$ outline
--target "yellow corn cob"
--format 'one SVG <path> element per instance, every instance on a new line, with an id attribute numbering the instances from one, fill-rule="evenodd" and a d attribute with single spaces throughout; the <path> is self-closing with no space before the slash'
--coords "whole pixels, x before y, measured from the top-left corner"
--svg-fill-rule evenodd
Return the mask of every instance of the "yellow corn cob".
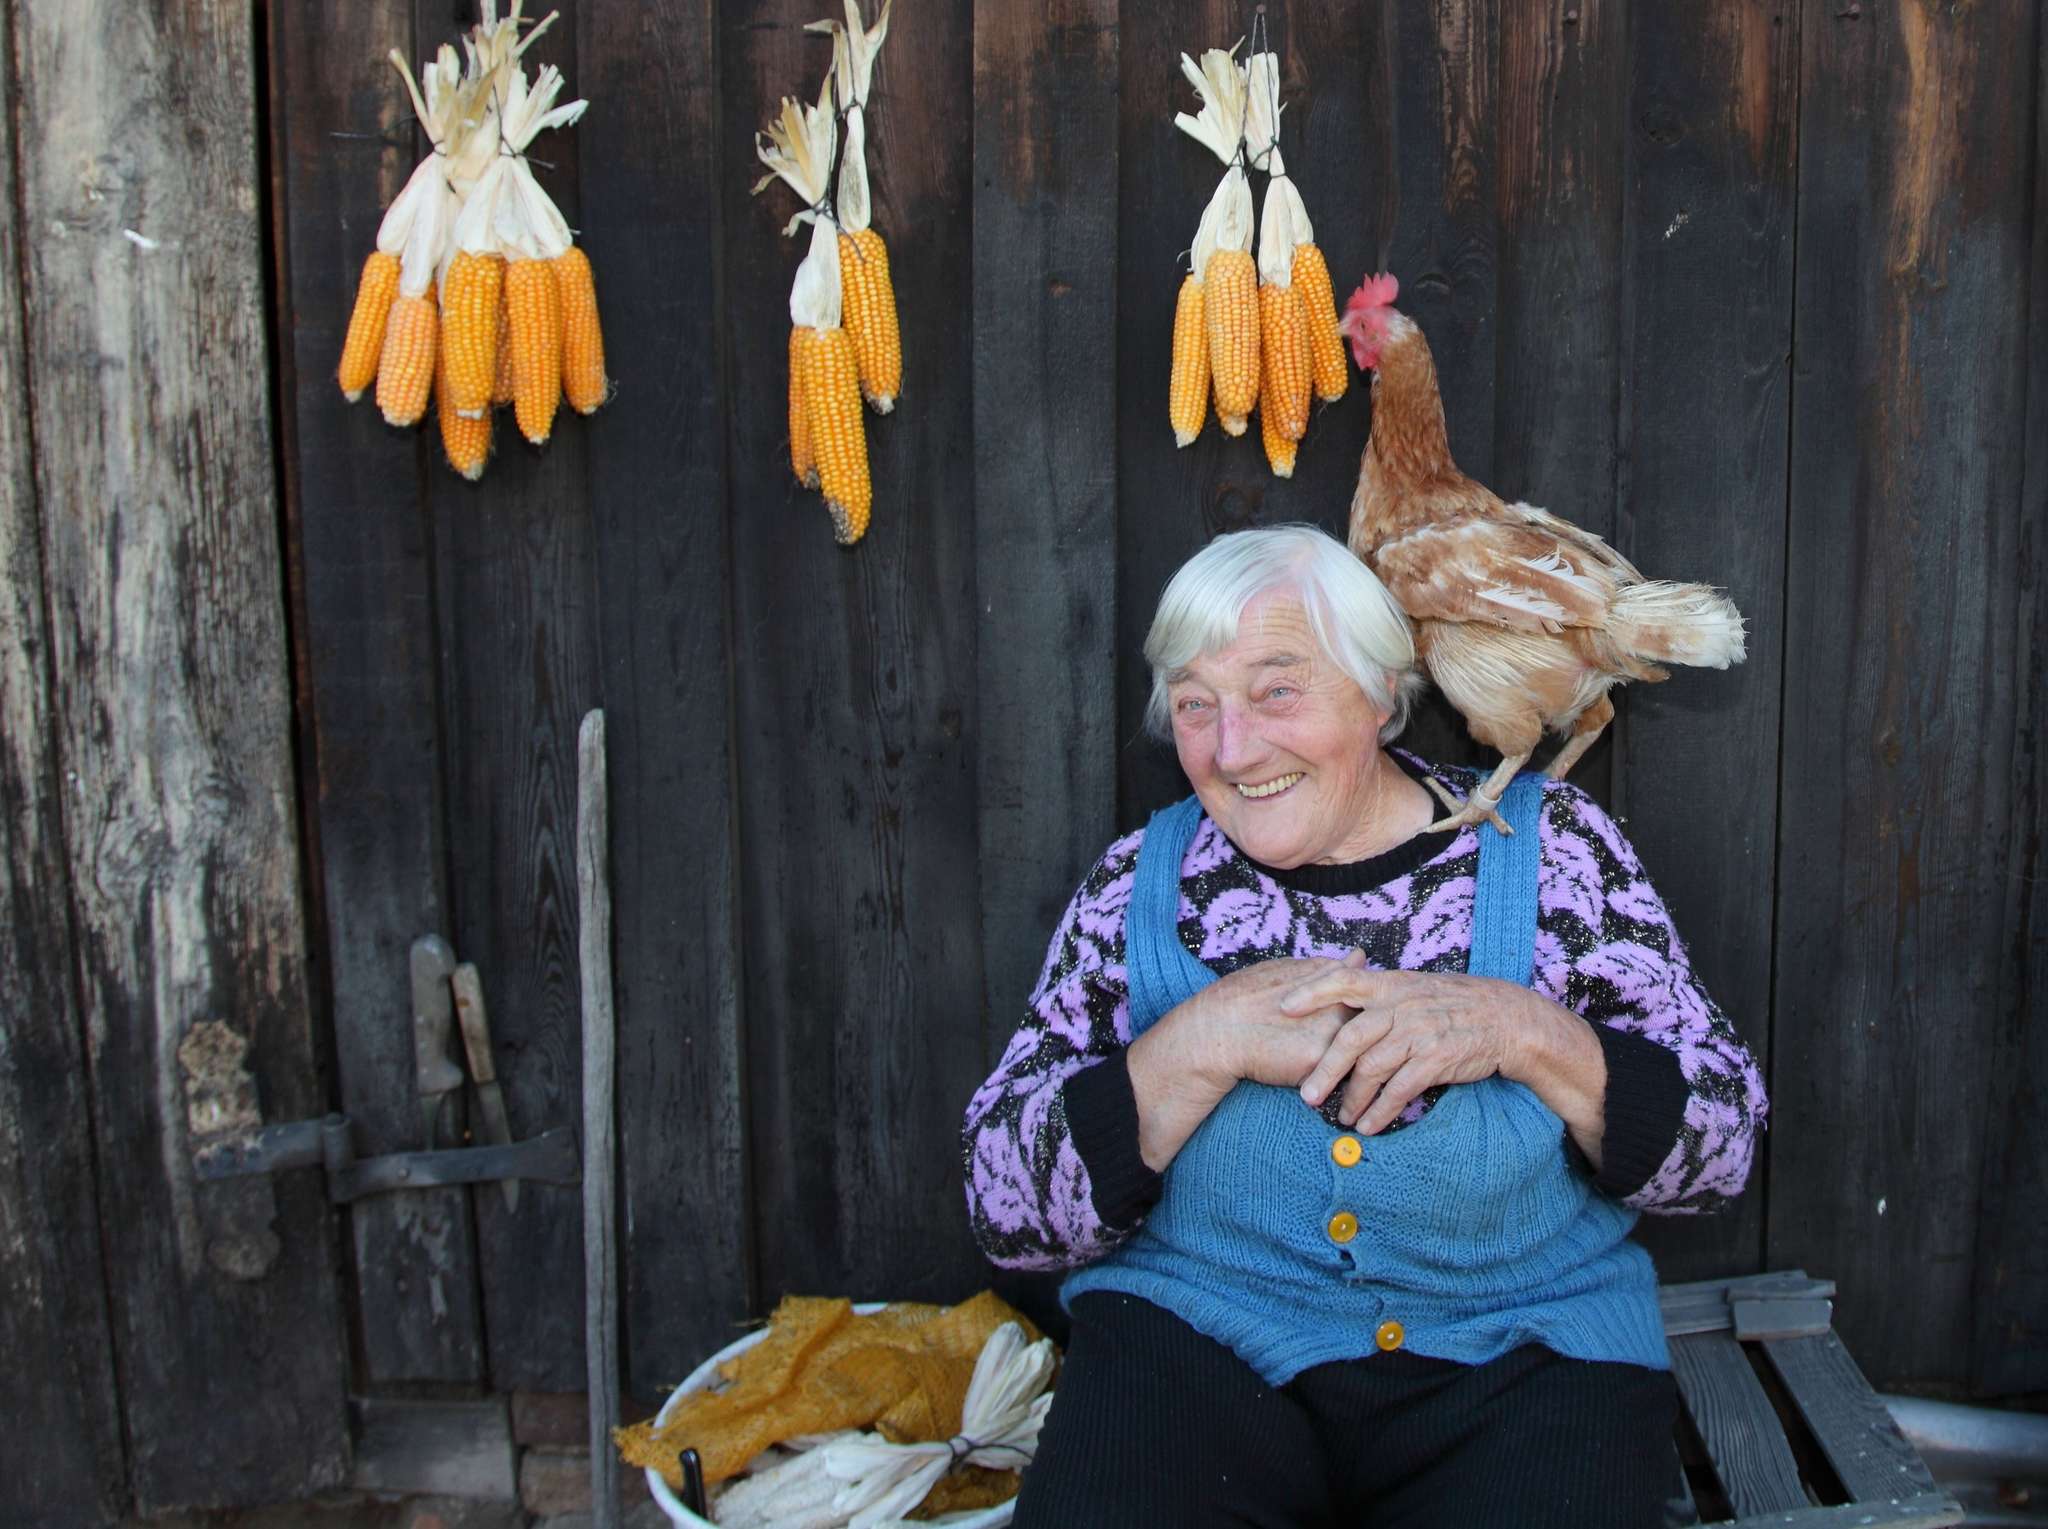
<path id="1" fill-rule="evenodd" d="M 497 337 L 495 352 L 496 359 L 491 397 L 493 407 L 511 404 L 514 400 L 516 392 L 513 381 L 511 348 L 509 340 L 509 321 L 503 285 L 501 281 L 496 321 Z"/>
<path id="2" fill-rule="evenodd" d="M 1317 245 L 1308 242 L 1296 246 L 1292 263 L 1292 284 L 1301 295 L 1309 330 L 1315 396 L 1327 402 L 1342 398 L 1349 387 L 1350 367 L 1334 304 L 1333 289 L 1324 258 Z"/>
<path id="3" fill-rule="evenodd" d="M 1206 415 L 1209 389 L 1209 351 L 1204 319 L 1205 284 L 1190 274 L 1182 283 L 1176 305 L 1173 333 L 1169 415 L 1178 446 L 1184 447 L 1196 440 Z"/>
<path id="4" fill-rule="evenodd" d="M 374 250 L 364 264 L 338 370 L 338 381 L 347 401 L 355 402 L 375 378 L 384 341 L 389 313 L 397 292 L 400 270 L 398 257 Z"/>
<path id="5" fill-rule="evenodd" d="M 447 393 L 443 406 L 466 418 L 480 418 L 489 408 L 497 364 L 497 314 L 504 282 L 506 262 L 501 255 L 456 251 L 441 286 L 441 353 Z"/>
<path id="6" fill-rule="evenodd" d="M 1270 284 L 1260 287 L 1260 330 L 1263 367 L 1259 405 L 1261 414 L 1270 417 L 1272 429 L 1292 442 L 1301 439 L 1307 428 L 1312 379 L 1310 339 L 1300 291 Z"/>
<path id="7" fill-rule="evenodd" d="M 896 302 L 891 282 L 887 250 L 879 233 L 871 227 L 839 237 L 844 326 L 855 345 L 862 394 L 878 413 L 889 414 L 901 389 L 902 357 Z"/>
<path id="8" fill-rule="evenodd" d="M 862 415 L 858 366 L 852 339 L 844 328 L 811 330 L 797 350 L 802 362 L 801 385 L 810 438 L 816 457 L 819 481 L 839 544 L 852 546 L 865 534 L 870 518 L 872 495 Z"/>
<path id="9" fill-rule="evenodd" d="M 515 416 L 519 429 L 528 441 L 537 445 L 547 441 L 562 392 L 561 368 L 562 326 L 560 294 L 553 264 L 547 260 L 510 260 L 505 281 L 509 341 L 511 345 Z"/>
<path id="10" fill-rule="evenodd" d="M 1260 410 L 1261 438 L 1271 471 L 1279 478 L 1291 478 L 1296 461 L 1297 443 L 1279 432 L 1275 424 L 1275 414 L 1262 405 Z"/>
<path id="11" fill-rule="evenodd" d="M 794 475 L 804 487 L 814 489 L 820 485 L 802 384 L 806 362 L 802 353 L 808 347 L 816 344 L 817 331 L 807 326 L 792 326 L 789 348 L 789 420 L 791 465 Z"/>
<path id="12" fill-rule="evenodd" d="M 561 300 L 563 333 L 561 365 L 564 396 L 577 413 L 591 414 L 606 401 L 610 385 L 605 373 L 603 342 L 591 265 L 583 249 L 573 246 L 553 261 Z"/>
<path id="13" fill-rule="evenodd" d="M 392 304 L 376 373 L 376 401 L 387 423 L 402 427 L 415 425 L 425 412 L 431 388 L 438 345 L 439 319 L 432 297 L 397 297 Z"/>
<path id="14" fill-rule="evenodd" d="M 464 416 L 454 405 L 456 400 L 448 383 L 449 358 L 447 347 L 442 346 L 437 364 L 435 388 L 441 437 L 448 464 L 466 479 L 474 481 L 480 478 L 491 451 L 493 427 L 488 408 L 477 417 Z"/>
<path id="15" fill-rule="evenodd" d="M 1259 306 L 1256 270 L 1250 253 L 1239 250 L 1217 251 L 1210 259 L 1205 275 L 1205 326 L 1209 344 L 1211 377 L 1217 415 L 1225 431 L 1232 435 L 1244 434 L 1248 417 L 1257 402 L 1260 381 Z"/>

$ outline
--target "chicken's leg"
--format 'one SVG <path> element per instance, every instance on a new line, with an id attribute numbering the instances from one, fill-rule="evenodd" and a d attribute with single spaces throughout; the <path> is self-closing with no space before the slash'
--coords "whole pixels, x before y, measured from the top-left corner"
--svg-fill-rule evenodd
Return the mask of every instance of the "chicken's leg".
<path id="1" fill-rule="evenodd" d="M 1427 832 L 1455 831 L 1469 824 L 1487 820 L 1504 836 L 1512 836 L 1513 831 L 1499 815 L 1497 809 L 1505 789 L 1529 758 L 1532 750 L 1525 751 L 1504 757 L 1500 765 L 1483 786 L 1474 789 L 1462 804 L 1439 781 L 1425 775 L 1424 782 L 1451 811 L 1450 815 L 1428 825 Z"/>
<path id="2" fill-rule="evenodd" d="M 1574 720 L 1572 735 L 1554 757 L 1545 772 L 1550 780 L 1561 780 L 1599 738 L 1614 717 L 1614 708 L 1610 699 L 1604 694 Z"/>

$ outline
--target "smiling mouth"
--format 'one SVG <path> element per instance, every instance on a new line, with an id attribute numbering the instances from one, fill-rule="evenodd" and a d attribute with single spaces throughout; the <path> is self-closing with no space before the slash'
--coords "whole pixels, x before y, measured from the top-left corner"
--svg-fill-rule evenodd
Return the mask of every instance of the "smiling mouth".
<path id="1" fill-rule="evenodd" d="M 1241 796 L 1247 799 L 1261 799 L 1280 794 L 1303 778 L 1303 772 L 1294 772 L 1259 785 L 1236 784 L 1235 788 Z"/>

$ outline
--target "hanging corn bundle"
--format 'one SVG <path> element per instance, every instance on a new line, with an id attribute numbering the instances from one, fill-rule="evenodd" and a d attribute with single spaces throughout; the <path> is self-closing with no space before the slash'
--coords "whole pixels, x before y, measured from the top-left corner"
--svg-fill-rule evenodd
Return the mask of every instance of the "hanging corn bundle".
<path id="1" fill-rule="evenodd" d="M 1342 397 L 1348 389 L 1350 372 L 1327 268 L 1297 186 L 1285 169 L 1278 143 L 1280 116 L 1278 61 L 1274 52 L 1260 51 L 1247 60 L 1247 152 L 1252 164 L 1268 173 L 1269 182 L 1261 221 L 1259 259 L 1262 285 L 1291 286 L 1297 293 L 1307 340 L 1313 390 L 1317 398 L 1329 403 Z M 1305 401 L 1299 412 L 1305 429 L 1307 411 Z"/>
<path id="2" fill-rule="evenodd" d="M 828 76 L 817 104 L 808 107 L 792 98 L 783 97 L 780 114 L 756 140 L 757 155 L 770 171 L 753 187 L 756 194 L 779 177 L 796 192 L 804 206 L 783 229 L 788 237 L 807 221 L 812 227 L 811 245 L 792 282 L 789 394 L 792 469 L 801 483 L 821 489 L 840 545 L 857 544 L 869 525 L 872 499 L 862 407 L 860 370 L 853 339 L 845 327 L 839 240 L 829 201 L 831 167 L 837 142 L 833 78 Z"/>
<path id="3" fill-rule="evenodd" d="M 1198 115 L 1176 114 L 1175 124 L 1214 152 L 1226 168 L 1200 223 L 1192 253 L 1191 272 L 1183 282 L 1176 306 L 1169 416 L 1179 445 L 1188 446 L 1198 434 L 1211 396 L 1220 425 L 1231 435 L 1243 434 L 1260 388 L 1260 317 L 1256 270 L 1251 253 L 1254 228 L 1251 195 L 1244 167 L 1245 81 L 1229 50 L 1210 49 L 1199 66 L 1182 54 L 1181 67 L 1202 100 Z"/>
<path id="4" fill-rule="evenodd" d="M 891 413 L 902 386 L 902 355 L 896 305 L 886 247 L 880 233 L 872 227 L 872 208 L 865 157 L 865 110 L 876 56 L 887 34 L 891 0 L 885 0 L 874 28 L 863 30 L 857 0 L 846 0 L 847 23 L 827 19 L 809 24 L 807 30 L 830 33 L 834 43 L 833 85 L 844 123 L 834 210 L 838 227 L 844 326 L 853 340 L 863 396 L 878 414 Z"/>
<path id="5" fill-rule="evenodd" d="M 573 244 L 565 219 L 532 176 L 525 152 L 538 133 L 577 121 L 588 103 L 553 104 L 564 86 L 559 69 L 544 67 L 530 86 L 521 58 L 558 17 L 554 12 L 522 32 L 522 0 L 513 0 L 502 17 L 496 0 L 483 0 L 481 19 L 462 40 L 467 66 L 445 45 L 416 86 L 402 56 L 391 54 L 433 147 L 387 214 L 364 272 L 339 371 L 340 387 L 352 402 L 375 380 L 379 405 L 388 423 L 407 427 L 422 418 L 432 388 L 444 448 L 451 467 L 469 479 L 480 477 L 491 450 L 491 408 L 511 403 L 522 434 L 537 445 L 547 441 L 560 400 L 590 414 L 609 396 L 590 262 Z"/>

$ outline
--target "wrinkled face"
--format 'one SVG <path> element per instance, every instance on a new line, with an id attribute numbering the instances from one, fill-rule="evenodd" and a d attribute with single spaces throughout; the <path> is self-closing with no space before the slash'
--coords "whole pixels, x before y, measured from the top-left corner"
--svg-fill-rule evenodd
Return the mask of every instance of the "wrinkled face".
<path id="1" fill-rule="evenodd" d="M 1297 594 L 1279 589 L 1259 596 L 1245 609 L 1235 642 L 1168 675 L 1168 697 L 1178 758 L 1203 807 L 1230 839 L 1253 858 L 1279 868 L 1355 860 L 1378 831 L 1368 818 L 1382 761 L 1377 732 L 1387 719 L 1351 678 L 1322 653 Z"/>

